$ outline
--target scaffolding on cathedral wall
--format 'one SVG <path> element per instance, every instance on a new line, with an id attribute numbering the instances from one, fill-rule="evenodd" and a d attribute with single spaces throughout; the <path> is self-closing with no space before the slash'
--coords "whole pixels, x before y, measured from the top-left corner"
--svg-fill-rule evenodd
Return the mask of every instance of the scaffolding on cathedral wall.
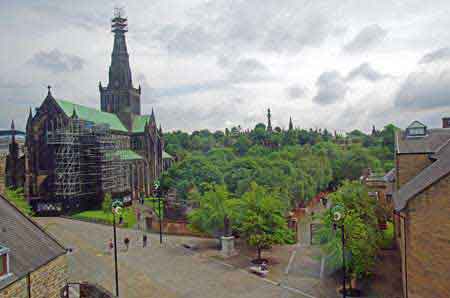
<path id="1" fill-rule="evenodd" d="M 128 164 L 120 159 L 120 155 L 116 154 L 120 149 L 124 147 L 124 140 L 122 136 L 112 134 L 108 125 L 102 124 L 96 124 L 76 118 L 69 118 L 66 122 L 59 121 L 53 127 L 53 123 L 47 130 L 47 143 L 53 146 L 54 150 L 55 163 L 54 180 L 54 193 L 57 197 L 64 198 L 83 197 L 108 192 L 115 193 L 130 191 L 130 168 Z"/>

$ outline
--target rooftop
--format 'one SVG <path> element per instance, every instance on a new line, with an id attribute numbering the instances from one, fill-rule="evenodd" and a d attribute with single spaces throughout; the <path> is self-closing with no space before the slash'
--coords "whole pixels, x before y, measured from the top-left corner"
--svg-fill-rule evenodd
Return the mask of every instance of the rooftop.
<path id="1" fill-rule="evenodd" d="M 99 110 L 81 105 L 76 104 L 69 101 L 63 100 L 55 100 L 61 108 L 68 117 L 72 117 L 74 110 L 80 119 L 92 122 L 98 124 L 109 124 L 110 129 L 125 132 L 129 132 L 117 116 L 116 114 L 99 111 Z"/>
<path id="2" fill-rule="evenodd" d="M 427 129 L 427 133 L 423 136 L 413 137 L 407 137 L 405 131 L 400 131 L 396 133 L 396 150 L 398 154 L 430 153 L 434 153 L 438 151 L 450 138 L 450 128 L 436 128 L 434 129 Z"/>
<path id="3" fill-rule="evenodd" d="M 430 186 L 436 183 L 450 173 L 450 142 L 448 139 L 437 151 L 431 158 L 436 160 L 434 162 L 405 184 L 400 189 L 394 196 L 394 204 L 395 210 L 400 211 L 406 207 L 409 200 L 417 195 Z"/>
<path id="4" fill-rule="evenodd" d="M 51 236 L 44 231 L 39 225 L 22 213 L 8 201 L 4 197 L 0 196 L 0 241 L 3 247 L 9 248 L 10 266 L 10 271 L 14 276 L 0 281 L 0 290 L 28 273 L 36 270 L 50 261 L 66 253 L 65 248 L 61 245 Z"/>

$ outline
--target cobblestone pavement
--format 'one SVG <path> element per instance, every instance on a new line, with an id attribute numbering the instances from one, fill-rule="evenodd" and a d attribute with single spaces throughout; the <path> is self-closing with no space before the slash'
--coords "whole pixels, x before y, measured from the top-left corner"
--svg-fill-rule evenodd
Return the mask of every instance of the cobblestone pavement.
<path id="1" fill-rule="evenodd" d="M 260 278 L 209 258 L 205 258 L 182 247 L 178 244 L 182 238 L 188 241 L 187 237 L 165 236 L 164 244 L 160 246 L 157 234 L 149 234 L 150 247 L 142 248 L 141 236 L 140 232 L 132 230 L 118 229 L 118 241 L 123 242 L 124 237 L 129 237 L 131 241 L 130 249 L 126 252 L 123 244 L 118 245 L 119 281 L 121 298 L 139 298 L 206 297 L 222 298 L 235 297 L 249 298 L 254 297 L 263 298 L 267 297 L 302 298 L 307 297 L 294 289 L 290 289 Z M 86 280 L 100 284 L 107 289 L 114 290 L 114 275 L 113 256 L 108 252 L 107 243 L 112 237 L 112 227 L 60 218 L 38 218 L 37 221 L 67 247 L 74 250 L 69 256 L 70 281 L 81 281 Z"/>

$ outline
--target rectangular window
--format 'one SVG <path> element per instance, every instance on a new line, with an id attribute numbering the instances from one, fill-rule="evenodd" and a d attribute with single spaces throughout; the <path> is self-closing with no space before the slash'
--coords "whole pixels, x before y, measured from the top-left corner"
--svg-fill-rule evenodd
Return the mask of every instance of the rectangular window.
<path id="1" fill-rule="evenodd" d="M 0 278 L 8 273 L 7 266 L 7 254 L 2 254 L 4 255 L 0 255 Z"/>
<path id="2" fill-rule="evenodd" d="M 409 135 L 413 136 L 420 135 L 425 135 L 425 129 L 423 128 L 410 128 L 409 131 Z"/>

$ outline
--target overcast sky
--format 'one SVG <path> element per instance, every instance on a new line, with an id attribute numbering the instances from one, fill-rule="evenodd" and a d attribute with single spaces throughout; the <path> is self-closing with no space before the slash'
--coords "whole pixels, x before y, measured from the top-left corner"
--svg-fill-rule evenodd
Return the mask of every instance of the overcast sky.
<path id="1" fill-rule="evenodd" d="M 450 1 L 397 0 L 315 0 L 311 1 L 291 0 L 163 0 L 119 2 L 109 1 L 48 1 L 0 0 L 0 23 L 3 29 L 0 46 L 0 127 L 8 127 L 12 118 L 20 129 L 24 127 L 29 107 L 39 107 L 46 94 L 48 85 L 52 85 L 53 96 L 99 108 L 98 81 L 106 85 L 113 39 L 110 29 L 110 20 L 115 6 L 123 6 L 130 23 L 127 39 L 134 84 L 142 86 L 142 110 L 148 114 L 154 107 L 157 119 L 165 130 L 181 129 L 187 131 L 205 128 L 213 130 L 238 125 L 252 127 L 259 122 L 265 122 L 266 108 L 271 107 L 274 126 L 287 127 L 291 115 L 295 126 L 304 128 L 317 127 L 346 131 L 356 128 L 369 132 L 373 124 L 380 128 L 391 122 L 403 128 L 415 118 L 431 126 L 439 126 L 441 117 L 450 115 Z"/>

